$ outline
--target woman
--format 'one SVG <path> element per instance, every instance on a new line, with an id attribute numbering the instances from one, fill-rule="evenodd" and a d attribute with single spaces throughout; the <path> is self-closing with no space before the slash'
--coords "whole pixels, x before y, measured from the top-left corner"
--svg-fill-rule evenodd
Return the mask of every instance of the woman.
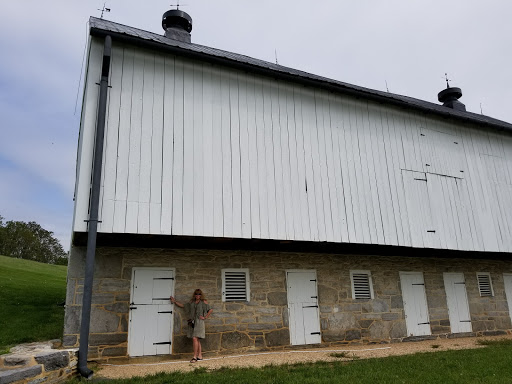
<path id="1" fill-rule="evenodd" d="M 203 359 L 200 340 L 205 338 L 205 320 L 210 316 L 213 310 L 208 303 L 200 289 L 196 289 L 190 301 L 185 304 L 178 302 L 174 297 L 170 296 L 170 300 L 172 304 L 176 304 L 177 306 L 185 309 L 187 316 L 188 322 L 187 337 L 193 339 L 193 346 L 194 356 L 190 362 L 194 363 Z"/>

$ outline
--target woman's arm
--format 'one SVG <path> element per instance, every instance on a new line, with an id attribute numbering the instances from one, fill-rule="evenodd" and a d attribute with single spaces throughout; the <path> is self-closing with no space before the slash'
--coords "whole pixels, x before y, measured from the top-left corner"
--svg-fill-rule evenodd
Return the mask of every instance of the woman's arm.
<path id="1" fill-rule="evenodd" d="M 181 303 L 177 301 L 174 297 L 170 296 L 170 300 L 172 304 L 176 304 L 178 307 L 183 308 L 184 308 L 184 304 Z"/>
<path id="2" fill-rule="evenodd" d="M 214 310 L 210 308 L 205 315 L 206 316 L 200 316 L 199 318 L 203 320 L 207 319 L 211 314 L 213 311 Z M 207 301 L 204 301 L 206 305 L 207 303 L 208 305 Z"/>

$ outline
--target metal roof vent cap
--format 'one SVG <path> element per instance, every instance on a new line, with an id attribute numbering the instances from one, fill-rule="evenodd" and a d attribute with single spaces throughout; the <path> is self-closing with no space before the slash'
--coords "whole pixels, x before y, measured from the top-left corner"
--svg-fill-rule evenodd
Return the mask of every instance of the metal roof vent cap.
<path id="1" fill-rule="evenodd" d="M 189 43 L 191 42 L 191 37 L 190 33 L 192 30 L 192 17 L 185 12 L 178 9 L 174 9 L 168 11 L 163 14 L 162 19 L 162 27 L 165 31 L 165 37 L 176 40 Z"/>
<path id="2" fill-rule="evenodd" d="M 462 92 L 460 88 L 454 87 L 448 87 L 442 91 L 438 93 L 438 100 L 443 103 L 443 106 L 457 110 L 462 111 L 466 111 L 465 105 L 457 100 L 462 96 Z"/>

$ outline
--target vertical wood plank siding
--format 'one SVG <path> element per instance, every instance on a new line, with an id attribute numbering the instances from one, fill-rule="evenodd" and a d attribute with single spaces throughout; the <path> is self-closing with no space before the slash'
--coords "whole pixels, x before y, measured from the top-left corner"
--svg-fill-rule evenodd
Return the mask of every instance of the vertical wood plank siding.
<path id="1" fill-rule="evenodd" d="M 113 50 L 101 195 L 101 232 L 161 234 L 363 243 L 466 250 L 512 252 L 512 140 L 510 136 L 411 112 L 211 65 L 115 45 Z M 85 231 L 86 226 L 97 101 L 98 66 L 90 65 L 87 75 L 80 141 L 74 231 Z M 92 40 L 89 62 L 99 62 L 101 54 L 101 44 Z"/>

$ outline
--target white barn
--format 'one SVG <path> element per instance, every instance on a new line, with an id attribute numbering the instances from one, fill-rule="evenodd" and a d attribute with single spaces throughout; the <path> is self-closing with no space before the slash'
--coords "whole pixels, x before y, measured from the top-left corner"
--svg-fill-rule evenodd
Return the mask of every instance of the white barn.
<path id="1" fill-rule="evenodd" d="M 73 237 L 69 270 L 64 345 L 79 345 L 81 298 L 92 292 L 83 304 L 91 309 L 90 329 L 81 330 L 89 335 L 89 358 L 104 359 L 121 356 L 177 355 L 191 351 L 185 336 L 186 319 L 167 300 L 170 293 L 184 301 L 197 286 L 207 293 L 215 312 L 207 327 L 205 350 L 211 354 L 233 351 L 281 349 L 304 344 L 366 343 L 511 332 L 512 300 L 512 124 L 466 111 L 457 87 L 442 91 L 443 105 L 364 88 L 190 42 L 191 18 L 179 10 L 164 14 L 165 37 L 93 17 L 90 21 L 90 37 L 78 152 Z M 93 163 L 103 108 L 105 119 L 99 181 L 94 186 Z M 95 274 L 84 271 L 91 221 L 98 219 L 96 243 L 90 246 Z M 95 187 L 98 194 L 98 218 L 91 216 Z M 108 86 L 103 104 L 100 95 L 102 73 Z"/>

